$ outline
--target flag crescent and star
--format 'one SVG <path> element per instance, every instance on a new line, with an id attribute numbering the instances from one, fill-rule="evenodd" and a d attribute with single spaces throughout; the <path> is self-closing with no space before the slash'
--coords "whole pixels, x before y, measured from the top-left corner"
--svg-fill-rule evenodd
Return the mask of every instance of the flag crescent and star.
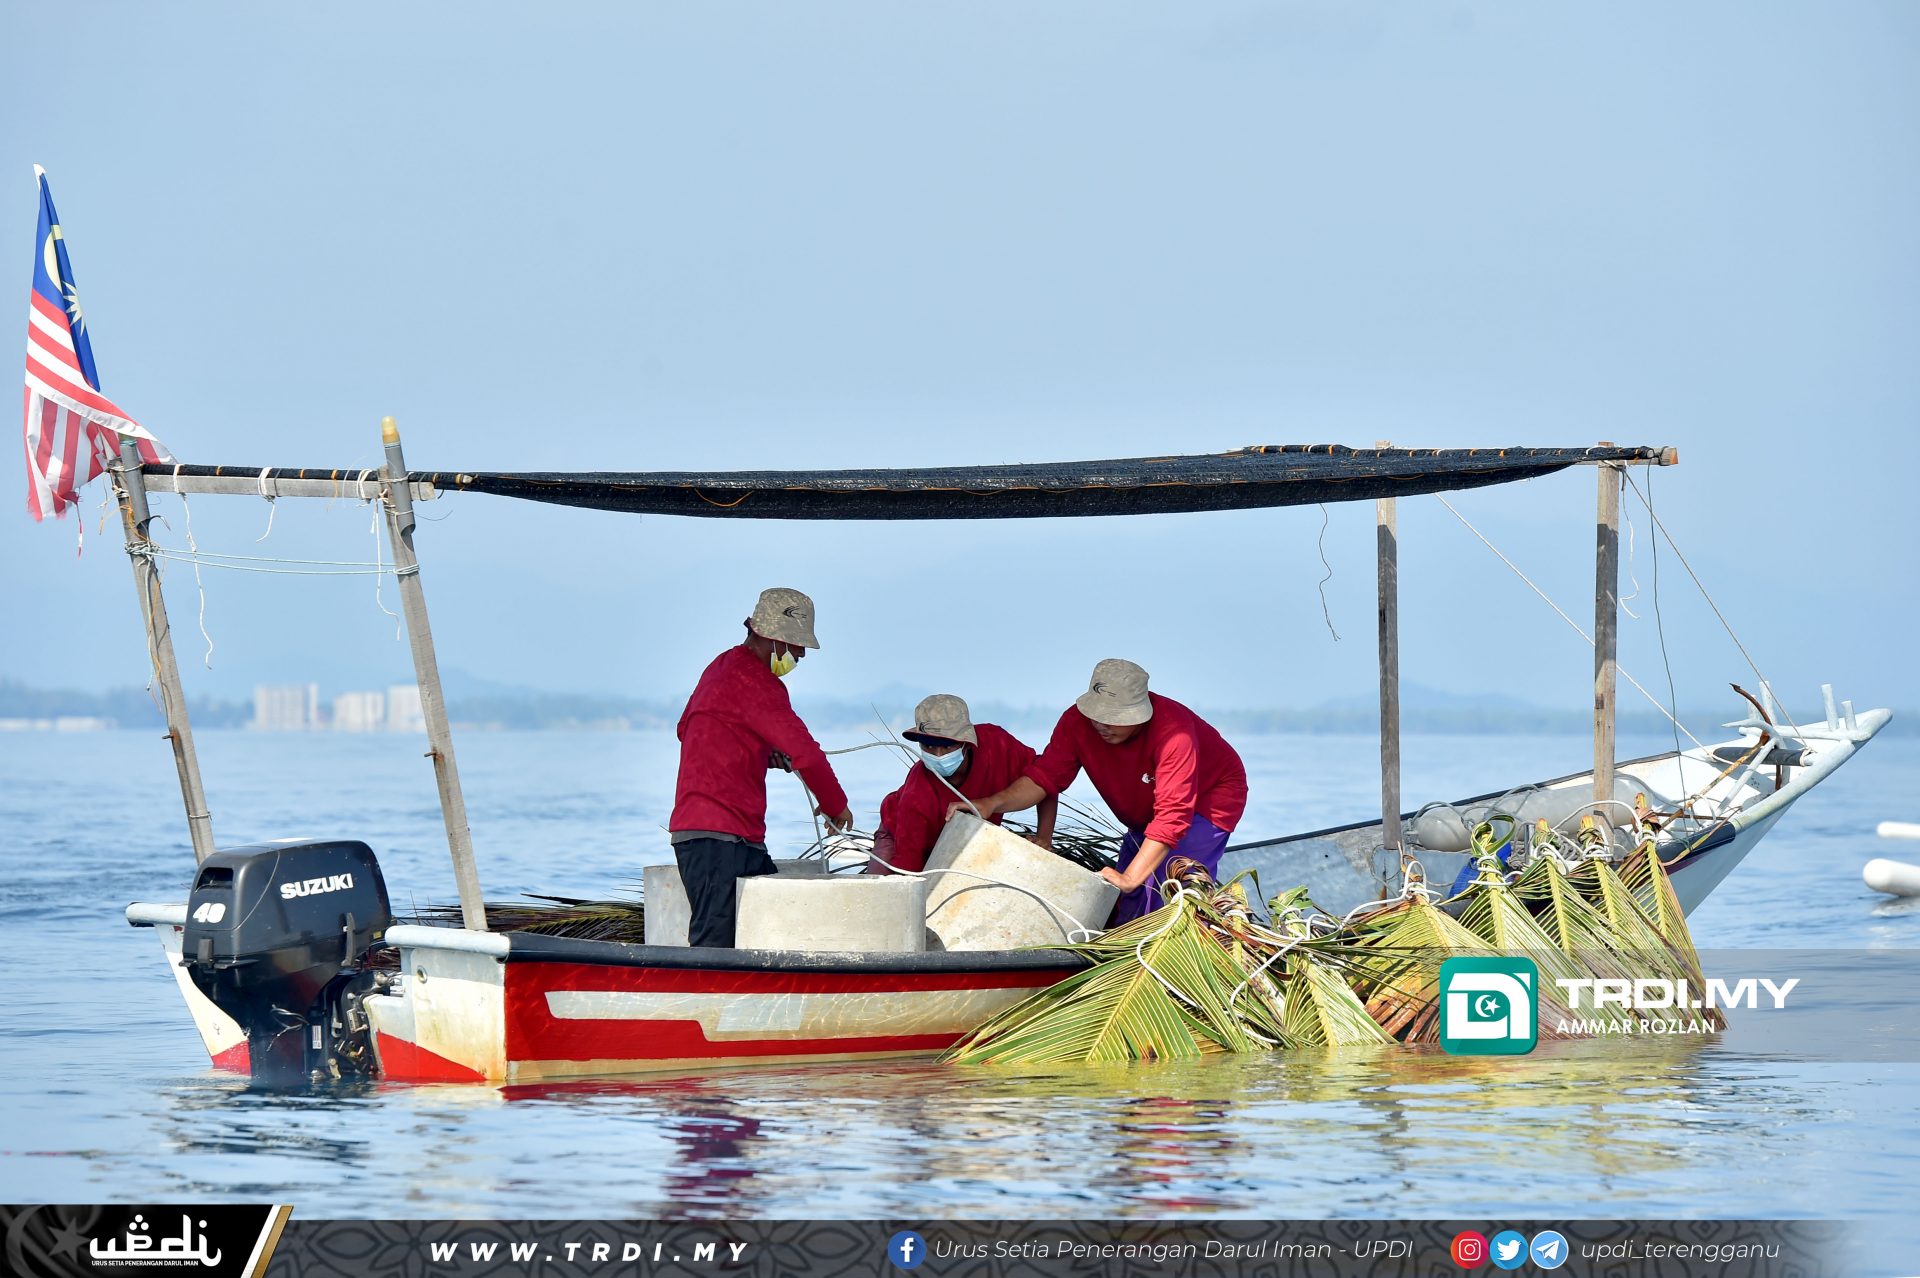
<path id="1" fill-rule="evenodd" d="M 61 516 L 78 501 L 79 489 L 104 472 L 119 455 L 121 437 L 133 440 L 144 463 L 173 461 L 157 440 L 100 391 L 98 374 L 66 244 L 44 170 L 35 165 L 39 199 L 24 381 L 24 443 L 28 483 L 27 508 L 35 520 Z"/>

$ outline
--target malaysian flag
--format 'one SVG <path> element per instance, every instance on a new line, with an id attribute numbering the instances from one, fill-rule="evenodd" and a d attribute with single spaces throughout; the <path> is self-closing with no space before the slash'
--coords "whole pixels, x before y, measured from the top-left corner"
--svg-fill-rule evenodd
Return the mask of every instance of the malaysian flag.
<path id="1" fill-rule="evenodd" d="M 78 500 L 78 489 L 102 473 L 118 457 L 120 436 L 134 438 L 143 461 L 172 461 L 157 441 L 100 392 L 85 322 L 75 289 L 69 257 L 43 168 L 35 166 L 40 198 L 25 370 L 24 429 L 29 511 L 36 520 L 61 515 Z"/>

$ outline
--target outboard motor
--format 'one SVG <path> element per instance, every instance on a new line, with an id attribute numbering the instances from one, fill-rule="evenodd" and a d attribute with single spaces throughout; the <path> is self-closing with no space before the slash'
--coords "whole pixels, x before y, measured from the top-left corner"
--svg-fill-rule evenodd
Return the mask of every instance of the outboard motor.
<path id="1" fill-rule="evenodd" d="M 383 877 L 370 847 L 358 841 L 287 840 L 218 851 L 199 866 L 188 904 L 181 959 L 195 985 L 245 1030 L 253 1076 L 279 1080 L 370 1075 L 374 1070 L 371 1037 L 361 999 L 381 989 L 391 974 L 366 970 L 367 953 L 393 923 Z"/>

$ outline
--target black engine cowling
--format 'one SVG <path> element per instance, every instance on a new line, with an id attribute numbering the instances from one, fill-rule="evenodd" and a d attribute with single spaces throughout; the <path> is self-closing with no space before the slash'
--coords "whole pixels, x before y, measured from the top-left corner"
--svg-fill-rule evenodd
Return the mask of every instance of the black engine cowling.
<path id="1" fill-rule="evenodd" d="M 247 1032 L 252 1071 L 256 1077 L 347 1076 L 371 1071 L 364 1016 L 357 1004 L 382 976 L 364 969 L 367 953 L 392 923 L 386 887 L 376 859 L 366 843 L 342 840 L 287 840 L 218 851 L 199 866 L 188 904 L 181 959 L 195 985 Z"/>

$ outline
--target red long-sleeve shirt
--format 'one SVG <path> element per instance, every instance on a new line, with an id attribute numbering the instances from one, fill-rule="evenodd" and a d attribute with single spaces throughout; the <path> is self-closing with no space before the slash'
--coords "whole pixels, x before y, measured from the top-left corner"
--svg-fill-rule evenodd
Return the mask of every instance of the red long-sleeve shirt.
<path id="1" fill-rule="evenodd" d="M 1048 745 L 1023 774 L 1052 795 L 1069 787 L 1082 769 L 1117 818 L 1131 830 L 1144 830 L 1145 838 L 1173 846 L 1185 836 L 1197 811 L 1224 832 L 1234 829 L 1245 808 L 1248 790 L 1244 764 L 1220 733 L 1184 705 L 1157 694 L 1151 694 L 1153 717 L 1128 742 L 1111 746 L 1099 738 L 1091 721 L 1072 706 L 1059 719 Z"/>
<path id="2" fill-rule="evenodd" d="M 772 752 L 786 754 L 824 812 L 835 816 L 849 808 L 847 797 L 819 745 L 793 710 L 787 690 L 763 660 L 743 644 L 721 653 L 703 672 L 678 723 L 676 732 L 682 746 L 670 831 L 698 830 L 732 834 L 752 842 L 765 842 L 766 778 Z"/>
<path id="3" fill-rule="evenodd" d="M 948 806 L 958 800 L 948 785 L 917 762 L 912 765 L 904 784 L 882 801 L 879 826 L 892 835 L 893 849 L 889 862 L 896 868 L 912 871 L 921 870 L 944 825 Z M 1034 751 L 1007 731 L 993 724 L 975 724 L 977 740 L 965 779 L 952 784 L 968 799 L 977 800 L 992 795 L 1018 779 L 1036 756 Z"/>

